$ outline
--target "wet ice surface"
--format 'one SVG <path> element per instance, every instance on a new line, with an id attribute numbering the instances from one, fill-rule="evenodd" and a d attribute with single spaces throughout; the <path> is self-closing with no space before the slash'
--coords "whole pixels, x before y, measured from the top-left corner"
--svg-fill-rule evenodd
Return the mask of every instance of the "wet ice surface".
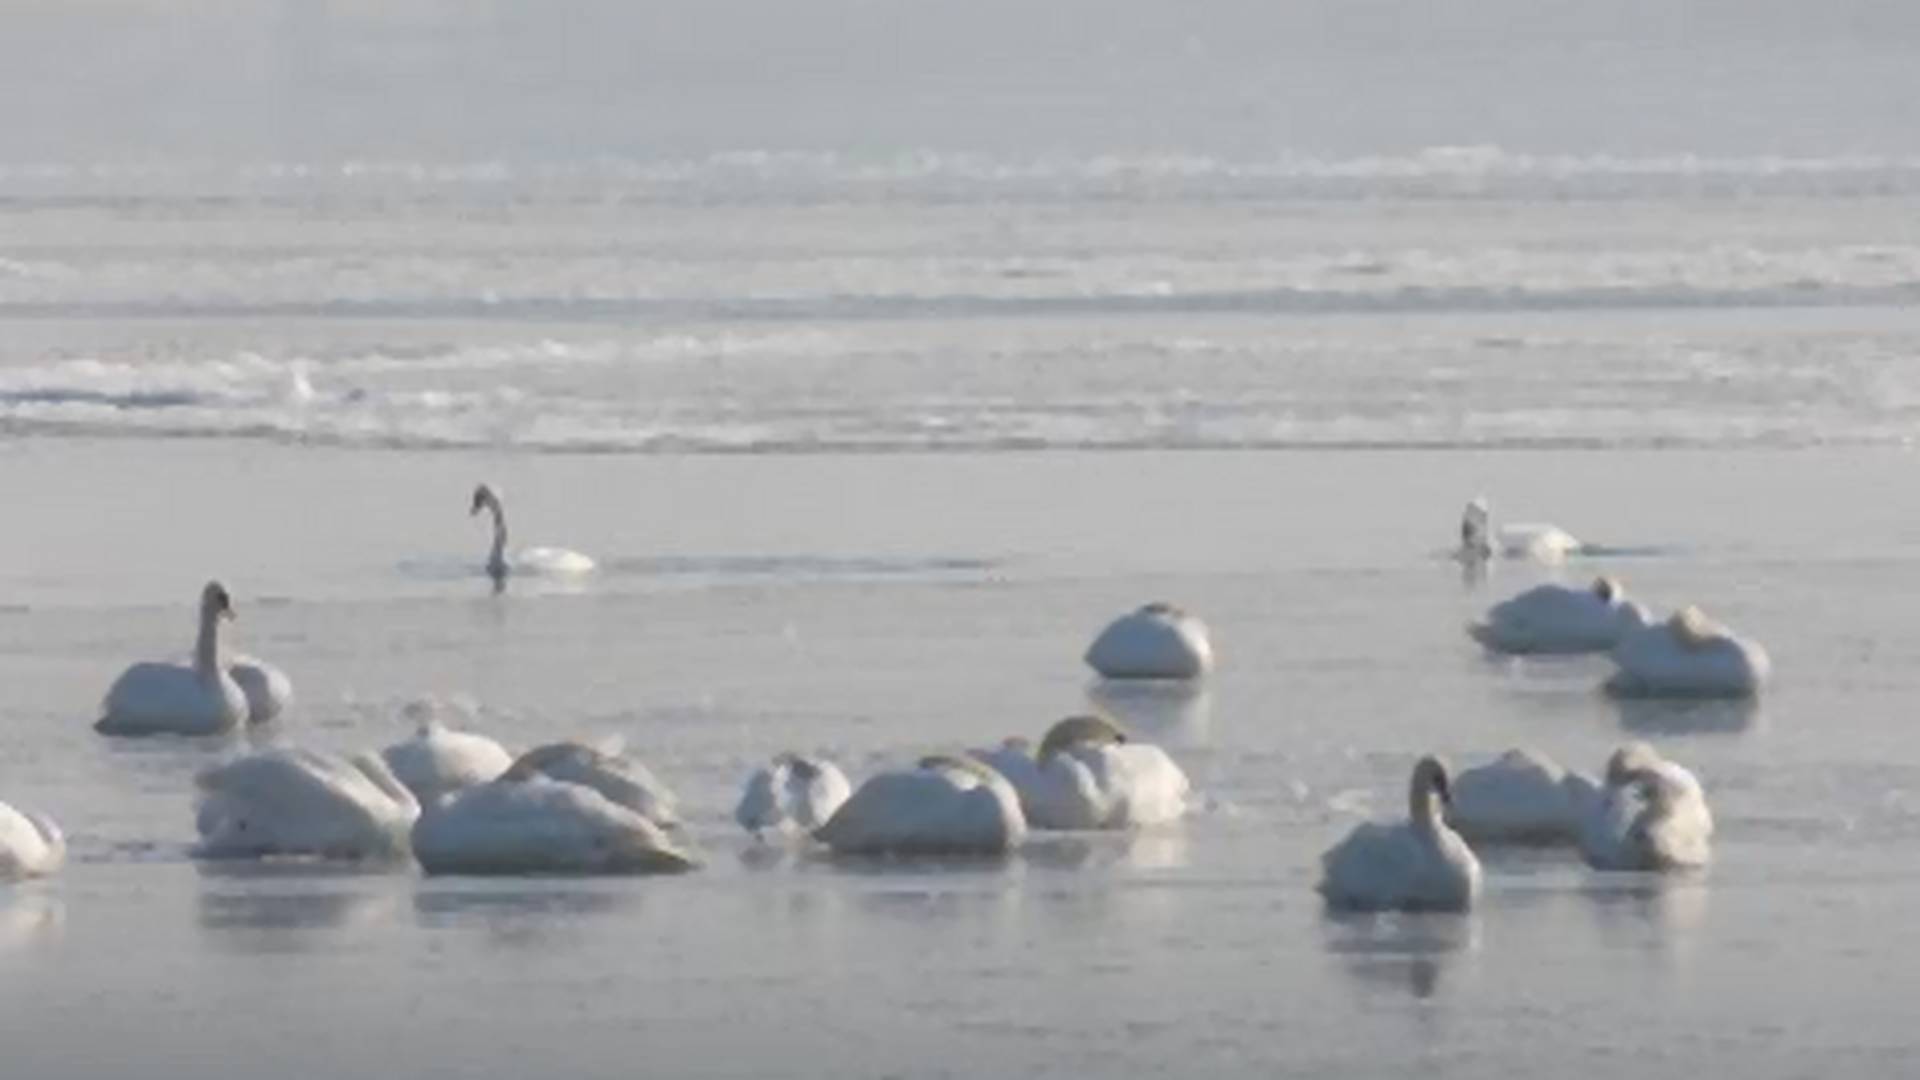
<path id="1" fill-rule="evenodd" d="M 73 863 L 55 882 L 0 888 L 0 997 L 10 1069 L 24 1076 L 250 1076 L 300 1060 L 405 1075 L 1087 1075 L 1677 1074 L 1713 1067 L 1755 1075 L 1886 1074 L 1917 1049 L 1906 1012 L 1916 880 L 1906 855 L 1920 827 L 1920 742 L 1905 720 L 1915 690 L 1907 604 L 1920 554 L 1920 504 L 1903 451 L 1187 453 L 701 458 L 398 454 L 207 443 L 68 440 L 9 444 L 0 482 L 30 514 L 0 537 L 0 673 L 10 690 L 0 741 L 0 796 L 53 813 L 72 834 Z M 238 745 L 102 740 L 87 728 L 106 682 L 128 661 L 185 650 L 198 582 L 215 573 L 235 591 L 238 642 L 288 669 L 300 701 L 270 738 L 337 750 L 373 747 L 403 735 L 405 702 L 429 694 L 472 712 L 474 725 L 513 744 L 618 734 L 682 795 L 707 868 L 676 879 L 486 881 L 356 869 L 203 865 L 190 861 L 192 774 Z M 1088 700 L 1079 649 L 1110 615 L 1155 598 L 1179 601 L 1210 621 L 1223 666 L 1199 696 L 1101 698 L 1189 769 L 1201 806 L 1180 828 L 1132 837 L 1044 836 L 1004 863 L 850 864 L 756 849 L 727 819 L 739 785 L 757 761 L 788 746 L 831 753 L 856 777 L 922 752 L 1031 735 Z M 1701 775 L 1718 819 L 1715 867 L 1699 880 L 1591 874 L 1566 855 L 1489 855 L 1485 902 L 1469 917 L 1330 918 L 1312 891 L 1318 853 L 1363 816 L 1401 813 L 1407 769 L 1426 750 L 1465 764 L 1522 742 L 1589 770 L 1627 733 L 1648 737 Z M 1630 554 L 1568 566 L 1570 581 L 1605 569 L 1658 608 L 1693 601 L 1773 651 L 1778 685 L 1755 709 L 1615 704 L 1595 693 L 1605 660 L 1490 660 L 1460 630 L 1483 607 L 1539 577 L 1513 565 L 1472 586 L 1442 556 L 1464 497 L 1483 489 L 1516 518 L 1542 518 Z M 481 475 L 501 484 L 524 542 L 567 544 L 600 559 L 604 572 L 571 591 L 514 587 L 496 599 L 476 570 L 486 539 L 462 503 Z"/>

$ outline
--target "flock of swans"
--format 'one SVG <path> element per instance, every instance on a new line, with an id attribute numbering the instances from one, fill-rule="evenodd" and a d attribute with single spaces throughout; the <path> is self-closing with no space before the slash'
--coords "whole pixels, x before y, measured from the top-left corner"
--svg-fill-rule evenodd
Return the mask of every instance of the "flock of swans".
<path id="1" fill-rule="evenodd" d="M 700 866 L 670 789 L 620 746 L 557 741 L 515 754 L 484 734 L 451 729 L 428 713 L 409 739 L 350 757 L 287 746 L 256 750 L 199 774 L 195 855 L 207 858 L 413 859 L 429 874 L 678 873 Z M 1138 742 L 1105 715 L 1060 720 L 1035 743 L 1021 737 L 962 753 L 938 753 L 853 784 L 834 761 L 784 751 L 748 777 L 733 817 L 762 843 L 810 844 L 839 855 L 991 855 L 1020 846 L 1029 830 L 1126 830 L 1166 825 L 1186 814 L 1191 783 L 1162 748 Z M 1521 748 L 1453 777 L 1438 757 L 1422 757 L 1412 772 L 1406 821 L 1362 824 L 1324 854 L 1319 893 L 1340 909 L 1462 910 L 1472 905 L 1482 883 L 1474 844 L 1566 844 L 1600 870 L 1682 871 L 1708 862 L 1713 824 L 1700 783 L 1688 770 L 1639 741 L 1616 749 L 1597 781 Z M 1489 650 L 1516 653 L 1609 652 L 1618 670 L 1605 686 L 1615 694 L 1748 696 L 1757 693 L 1769 674 L 1765 652 L 1688 606 L 1659 621 L 1610 577 L 1583 588 L 1544 584 L 1494 606 L 1467 631 Z M 291 681 L 274 666 L 225 649 L 222 628 L 236 613 L 226 588 L 212 581 L 203 588 L 191 664 L 137 662 L 109 687 L 96 728 L 102 735 L 218 735 L 274 719 L 292 703 Z M 1150 604 L 1113 621 L 1096 636 L 1083 658 L 1104 680 L 1204 679 L 1215 665 L 1210 635 L 1202 620 L 1170 604 Z M 1471 562 L 1513 557 L 1555 563 L 1582 549 L 1577 539 L 1551 525 L 1493 527 L 1487 501 L 1475 498 L 1464 515 L 1458 557 Z M 0 880 L 52 874 L 65 862 L 65 839 L 51 819 L 0 803 Z M 591 573 L 589 557 L 557 547 L 508 554 L 505 512 L 497 492 L 480 484 L 470 513 L 491 512 L 494 539 L 483 568 L 498 591 L 514 575 Z"/>

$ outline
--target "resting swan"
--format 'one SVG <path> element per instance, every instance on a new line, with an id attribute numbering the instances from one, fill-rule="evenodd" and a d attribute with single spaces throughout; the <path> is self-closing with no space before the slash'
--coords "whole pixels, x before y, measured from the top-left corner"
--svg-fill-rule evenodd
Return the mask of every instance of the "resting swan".
<path id="1" fill-rule="evenodd" d="M 527 548 L 514 553 L 510 561 L 506 552 L 508 535 L 503 506 L 496 492 L 485 483 L 476 486 L 471 500 L 470 517 L 486 509 L 492 513 L 493 540 L 484 569 L 493 580 L 496 591 L 503 589 L 509 574 L 563 577 L 583 575 L 596 569 L 594 561 L 584 554 L 564 548 L 546 547 Z"/>
<path id="2" fill-rule="evenodd" d="M 616 804 L 628 808 L 662 828 L 675 828 L 679 822 L 676 796 L 640 762 L 621 753 L 617 746 L 610 745 L 603 749 L 576 742 L 558 742 L 537 747 L 520 755 L 501 776 L 503 780 L 520 781 L 537 774 L 556 780 L 578 784 L 592 789 Z"/>
<path id="3" fill-rule="evenodd" d="M 735 811 L 735 821 L 758 838 L 770 831 L 780 835 L 793 830 L 810 833 L 827 821 L 850 796 L 851 786 L 841 769 L 825 758 L 787 752 L 776 757 L 769 766 L 758 769 L 751 775 Z"/>
<path id="4" fill-rule="evenodd" d="M 1025 739 L 1009 738 L 997 749 L 975 752 L 974 756 L 1000 772 L 1017 790 L 1029 826 L 1041 829 L 1123 829 L 1161 824 L 1179 819 L 1184 814 L 1190 785 L 1187 776 L 1159 746 L 1132 742 L 1114 722 L 1099 716 L 1074 716 L 1056 723 L 1047 733 L 1035 754 Z"/>
<path id="5" fill-rule="evenodd" d="M 1567 771 L 1545 755 L 1526 749 L 1511 749 L 1491 763 L 1462 771 L 1453 781 L 1447 822 L 1470 842 L 1543 844 L 1575 841 L 1598 797 L 1599 787 L 1583 774 Z"/>
<path id="6" fill-rule="evenodd" d="M 412 849 L 426 873 L 497 874 L 633 874 L 683 872 L 698 867 L 697 859 L 682 849 L 654 822 L 583 784 L 555 780 L 536 772 L 512 778 L 504 777 L 461 790 L 443 801 L 427 806 L 412 830 Z"/>
<path id="7" fill-rule="evenodd" d="M 1391 824 L 1363 823 L 1322 856 L 1323 878 L 1317 888 L 1331 908 L 1353 910 L 1421 910 L 1462 911 L 1471 906 L 1480 888 L 1480 864 L 1466 842 L 1443 820 L 1441 808 L 1450 798 L 1446 767 L 1436 758 L 1427 756 L 1418 761 L 1409 784 L 1409 821 Z"/>
<path id="8" fill-rule="evenodd" d="M 1605 684 L 1606 691 L 1623 697 L 1749 697 L 1757 694 L 1771 675 L 1771 661 L 1759 644 L 1737 636 L 1692 605 L 1675 612 L 1666 622 L 1625 634 L 1610 655 L 1618 669 Z"/>
<path id="9" fill-rule="evenodd" d="M 4 802 L 0 802 L 0 882 L 51 875 L 64 865 L 66 853 L 66 844 L 63 833 L 51 819 L 41 814 L 21 811 Z"/>
<path id="10" fill-rule="evenodd" d="M 1510 524 L 1495 528 L 1491 521 L 1490 503 L 1485 496 L 1473 498 L 1466 506 L 1461 523 L 1461 539 L 1457 557 L 1469 561 L 1482 561 L 1496 557 L 1530 560 L 1546 564 L 1559 564 L 1570 554 L 1577 554 L 1584 547 L 1579 540 L 1556 526 L 1540 523 Z"/>
<path id="11" fill-rule="evenodd" d="M 990 855 L 1008 852 L 1025 838 L 1027 826 L 1017 794 L 1001 774 L 970 757 L 937 755 L 923 758 L 915 768 L 881 773 L 867 780 L 813 835 L 838 854 L 879 855 Z"/>
<path id="12" fill-rule="evenodd" d="M 408 834 L 420 810 L 417 801 L 376 755 L 362 754 L 349 760 L 336 755 L 295 748 L 274 748 L 253 753 L 205 771 L 197 778 L 201 796 L 196 825 L 201 838 L 196 854 L 212 858 L 295 856 L 352 859 L 396 858 L 409 852 Z"/>
<path id="13" fill-rule="evenodd" d="M 251 715 L 246 692 L 226 663 L 220 640 L 220 621 L 234 617 L 228 592 L 217 582 L 210 582 L 203 588 L 199 612 L 199 626 L 192 665 L 146 662 L 133 665 L 118 677 L 107 693 L 95 730 L 108 735 L 139 735 L 163 733 L 206 735 L 228 733 Z"/>
<path id="14" fill-rule="evenodd" d="M 1667 870 L 1703 866 L 1709 861 L 1713 820 L 1698 780 L 1689 770 L 1663 758 L 1645 742 L 1625 743 L 1610 757 L 1600 798 L 1589 813 L 1580 835 L 1581 852 L 1589 865 L 1602 870 Z"/>
<path id="15" fill-rule="evenodd" d="M 1112 622 L 1094 640 L 1084 655 L 1085 662 L 1103 677 L 1114 679 L 1192 679 L 1206 674 L 1213 668 L 1214 656 L 1206 626 L 1198 618 L 1168 603 L 1151 603 Z"/>
<path id="16" fill-rule="evenodd" d="M 382 752 L 383 759 L 396 778 L 408 788 L 423 807 L 432 805 L 457 791 L 493 780 L 508 770 L 514 759 L 498 742 L 483 735 L 450 729 L 430 715 L 421 721 L 414 736 L 386 747 Z"/>
<path id="17" fill-rule="evenodd" d="M 1468 633 L 1489 649 L 1503 652 L 1568 654 L 1610 650 L 1629 632 L 1645 628 L 1654 620 L 1645 607 L 1627 598 L 1618 579 L 1602 575 L 1587 588 L 1574 588 L 1557 584 L 1542 584 L 1491 607 L 1482 622 L 1471 625 Z"/>

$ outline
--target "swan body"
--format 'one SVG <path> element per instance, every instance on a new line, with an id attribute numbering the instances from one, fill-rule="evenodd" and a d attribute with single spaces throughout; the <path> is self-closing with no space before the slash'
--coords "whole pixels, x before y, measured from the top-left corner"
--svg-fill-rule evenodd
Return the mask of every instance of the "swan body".
<path id="1" fill-rule="evenodd" d="M 1214 655 L 1206 625 L 1198 618 L 1170 604 L 1153 603 L 1117 619 L 1104 628 L 1085 652 L 1084 661 L 1103 677 L 1114 679 L 1191 679 L 1207 674 L 1214 666 Z"/>
<path id="2" fill-rule="evenodd" d="M 591 573 L 597 567 L 593 559 L 579 552 L 559 547 L 535 547 L 523 549 L 509 557 L 507 553 L 508 534 L 503 505 L 497 493 L 489 485 L 481 484 L 474 489 L 469 516 L 478 514 L 484 509 L 491 512 L 493 539 L 484 568 L 498 589 L 503 588 L 510 574 L 555 577 L 574 577 Z"/>
<path id="3" fill-rule="evenodd" d="M 1415 766 L 1409 786 L 1410 820 L 1392 824 L 1362 823 L 1322 856 L 1323 877 L 1317 888 L 1331 908 L 1350 910 L 1410 910 L 1463 911 L 1472 905 L 1480 889 L 1481 868 L 1469 845 L 1442 819 L 1442 806 L 1450 800 L 1446 770 L 1437 758 L 1425 757 Z"/>
<path id="4" fill-rule="evenodd" d="M 643 764 L 612 749 L 601 749 L 576 742 L 558 742 L 537 747 L 522 754 L 501 777 L 507 780 L 522 780 L 537 774 L 556 780 L 580 784 L 596 791 L 616 804 L 626 807 L 665 829 L 678 825 L 677 798 Z"/>
<path id="5" fill-rule="evenodd" d="M 1568 654 L 1611 650 L 1627 633 L 1646 628 L 1654 619 L 1644 606 L 1627 598 L 1617 579 L 1601 576 L 1589 588 L 1574 588 L 1557 584 L 1542 584 L 1491 607 L 1482 622 L 1469 626 L 1469 633 L 1486 647 L 1500 652 Z"/>
<path id="6" fill-rule="evenodd" d="M 20 811 L 5 802 L 0 802 L 0 882 L 52 875 L 65 864 L 66 844 L 63 833 L 51 819 L 41 814 Z"/>
<path id="7" fill-rule="evenodd" d="M 813 835 L 839 854 L 876 855 L 990 855 L 1008 852 L 1025 838 L 1027 827 L 1018 795 L 1003 776 L 972 758 L 939 755 L 923 759 L 915 768 L 881 773 L 865 781 Z"/>
<path id="8" fill-rule="evenodd" d="M 108 689 L 96 730 L 107 735 L 143 735 L 167 733 L 205 736 L 230 732 L 248 718 L 250 709 L 246 694 L 224 662 L 220 642 L 219 623 L 234 616 L 228 592 L 217 582 L 209 582 L 202 591 L 197 642 L 192 665 L 151 662 L 136 663 L 124 671 Z"/>
<path id="9" fill-rule="evenodd" d="M 1190 783 L 1186 775 L 1159 746 L 1132 742 L 1111 722 L 1099 717 L 1072 717 L 1053 726 L 1036 755 L 1024 739 L 1008 739 L 998 748 L 973 754 L 1007 778 L 1017 792 L 1029 826 L 1041 829 L 1123 829 L 1157 825 L 1179 819 L 1185 812 Z"/>
<path id="10" fill-rule="evenodd" d="M 1596 869 L 1662 871 L 1704 866 L 1710 861 L 1713 820 L 1699 782 L 1691 771 L 1663 758 L 1646 743 L 1630 743 L 1618 749 L 1610 759 L 1599 798 L 1588 814 L 1579 837 L 1583 858 Z"/>
<path id="11" fill-rule="evenodd" d="M 1598 796 L 1599 788 L 1589 777 L 1566 770 L 1545 756 L 1527 749 L 1512 749 L 1491 763 L 1462 771 L 1452 782 L 1448 822 L 1465 838 L 1473 842 L 1510 843 L 1551 843 L 1575 841 Z"/>
<path id="12" fill-rule="evenodd" d="M 428 874 L 634 874 L 680 872 L 697 868 L 697 860 L 677 846 L 657 824 L 586 786 L 533 774 L 517 780 L 498 779 L 470 787 L 426 808 L 411 831 L 414 854 Z"/>
<path id="13" fill-rule="evenodd" d="M 293 696 L 290 680 L 280 669 L 257 658 L 245 655 L 235 655 L 228 664 L 228 673 L 242 691 L 247 701 L 249 723 L 264 723 L 274 719 L 290 706 Z"/>
<path id="14" fill-rule="evenodd" d="M 1524 559 L 1550 565 L 1563 562 L 1568 555 L 1578 553 L 1584 546 L 1577 538 L 1554 525 L 1542 523 L 1511 523 L 1494 528 L 1489 501 L 1483 496 L 1471 500 L 1463 513 L 1459 557 L 1468 560 L 1485 560 L 1493 558 Z"/>
<path id="15" fill-rule="evenodd" d="M 1771 675 L 1771 660 L 1761 647 L 1707 618 L 1698 608 L 1690 606 L 1679 611 L 1663 623 L 1625 634 L 1610 654 L 1618 670 L 1605 684 L 1607 691 L 1625 697 L 1748 697 L 1757 695 Z"/>
<path id="16" fill-rule="evenodd" d="M 795 829 L 810 833 L 825 823 L 851 795 L 851 787 L 843 772 L 832 762 L 823 758 L 785 752 L 750 777 L 735 811 L 735 819 L 744 828 L 759 837 L 769 832 L 784 833 Z"/>
<path id="17" fill-rule="evenodd" d="M 429 718 L 421 723 L 413 737 L 392 744 L 382 751 L 382 758 L 395 777 L 410 790 L 423 807 L 433 805 L 455 792 L 496 779 L 511 767 L 514 759 L 497 741 L 482 735 L 450 729 L 437 720 Z"/>
<path id="18" fill-rule="evenodd" d="M 404 857 L 408 850 L 408 834 L 420 810 L 417 801 L 376 755 L 364 754 L 352 758 L 296 748 L 274 748 L 253 753 L 204 771 L 197 780 L 202 795 L 196 824 L 201 837 L 196 853 L 204 857 L 238 857 L 305 856 L 352 859 Z"/>

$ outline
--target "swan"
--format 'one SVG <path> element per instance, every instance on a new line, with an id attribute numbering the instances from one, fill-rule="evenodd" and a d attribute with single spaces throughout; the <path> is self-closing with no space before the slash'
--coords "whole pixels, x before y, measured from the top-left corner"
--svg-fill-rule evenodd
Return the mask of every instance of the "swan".
<path id="1" fill-rule="evenodd" d="M 1087 649 L 1083 660 L 1102 676 L 1111 679 L 1191 679 L 1207 674 L 1215 663 L 1206 625 L 1200 619 L 1169 603 L 1152 603 L 1117 619 L 1104 628 Z"/>
<path id="2" fill-rule="evenodd" d="M 464 789 L 441 802 L 427 806 L 411 830 L 413 851 L 426 873 L 497 874 L 566 873 L 602 874 L 683 872 L 698 867 L 697 859 L 683 850 L 654 822 L 583 784 L 556 780 L 535 772 L 512 780 L 504 777 Z"/>
<path id="3" fill-rule="evenodd" d="M 536 774 L 589 787 L 617 804 L 634 811 L 662 828 L 675 828 L 679 822 L 676 796 L 640 762 L 624 755 L 616 745 L 598 748 L 577 742 L 558 742 L 537 747 L 524 753 L 511 764 L 501 778 L 508 781 L 524 780 Z"/>
<path id="4" fill-rule="evenodd" d="M 1464 837 L 1473 842 L 1538 843 L 1572 842 L 1577 839 L 1583 821 L 1598 799 L 1599 787 L 1587 776 L 1564 769 L 1545 755 L 1516 747 L 1489 764 L 1463 770 L 1452 782 L 1447 822 Z"/>
<path id="5" fill-rule="evenodd" d="M 1482 495 L 1469 501 L 1462 516 L 1459 558 L 1470 561 L 1481 561 L 1496 557 L 1526 559 L 1547 564 L 1559 564 L 1567 555 L 1579 553 L 1583 546 L 1581 541 L 1556 526 L 1540 523 L 1509 524 L 1495 528 L 1492 523 L 1489 500 Z"/>
<path id="6" fill-rule="evenodd" d="M 421 721 L 414 736 L 395 743 L 382 750 L 381 756 L 392 773 L 411 791 L 422 806 L 430 806 L 457 791 L 496 779 L 511 767 L 514 759 L 498 742 L 483 735 L 451 729 L 430 715 Z"/>
<path id="7" fill-rule="evenodd" d="M 51 819 L 41 814 L 21 811 L 4 802 L 0 802 L 0 882 L 51 875 L 63 866 L 66 855 L 66 843 L 63 833 Z"/>
<path id="8" fill-rule="evenodd" d="M 1409 821 L 1390 824 L 1362 823 L 1322 856 L 1323 878 L 1317 888 L 1331 908 L 1351 910 L 1422 910 L 1463 911 L 1472 905 L 1481 885 L 1481 867 L 1471 848 L 1443 819 L 1441 809 L 1450 799 L 1447 771 L 1439 759 L 1427 755 L 1416 764 L 1409 785 Z"/>
<path id="9" fill-rule="evenodd" d="M 1190 785 L 1187 776 L 1159 746 L 1134 742 L 1112 721 L 1100 716 L 1074 716 L 1056 723 L 1045 735 L 1036 754 L 1022 737 L 1009 738 L 998 748 L 972 754 L 1005 776 L 1016 790 L 1029 825 L 1040 829 L 1121 829 L 1162 824 L 1183 816 Z"/>
<path id="10" fill-rule="evenodd" d="M 198 634 L 191 666 L 150 661 L 135 664 L 124 671 L 109 688 L 95 730 L 107 735 L 140 735 L 162 733 L 201 735 L 228 733 L 250 715 L 248 696 L 223 661 L 219 629 L 221 620 L 234 617 L 229 594 L 219 582 L 210 582 L 202 589 Z"/>
<path id="11" fill-rule="evenodd" d="M 735 812 L 735 821 L 758 838 L 768 831 L 783 833 L 793 828 L 810 833 L 826 822 L 850 796 L 851 787 L 843 772 L 828 759 L 788 752 L 777 756 L 769 766 L 756 770 L 749 779 Z"/>
<path id="12" fill-rule="evenodd" d="M 1617 749 L 1609 760 L 1600 797 L 1588 814 L 1579 837 L 1583 857 L 1594 868 L 1606 870 L 1667 870 L 1703 866 L 1709 861 L 1713 821 L 1700 784 L 1692 772 L 1664 758 L 1645 742 L 1632 742 Z"/>
<path id="13" fill-rule="evenodd" d="M 1695 606 L 1684 607 L 1663 623 L 1625 634 L 1610 655 L 1618 670 L 1605 682 L 1606 691 L 1623 697 L 1748 697 L 1757 695 L 1771 674 L 1771 659 L 1757 643 L 1740 637 L 1710 619 Z"/>
<path id="14" fill-rule="evenodd" d="M 1467 628 L 1470 635 L 1491 650 L 1510 653 L 1549 653 L 1564 654 L 1611 650 L 1626 633 L 1647 627 L 1654 619 L 1644 606 L 1627 598 L 1619 579 L 1602 575 L 1585 589 L 1556 584 L 1542 584 L 1491 607 L 1482 621 Z"/>
<path id="15" fill-rule="evenodd" d="M 295 856 L 357 859 L 403 857 L 408 851 L 408 834 L 420 810 L 417 800 L 376 755 L 362 754 L 352 758 L 297 748 L 272 748 L 250 754 L 202 772 L 197 781 L 201 794 L 197 825 L 201 839 L 195 853 L 209 858 Z"/>
<path id="16" fill-rule="evenodd" d="M 470 517 L 486 509 L 492 513 L 493 541 L 485 567 L 497 590 L 503 588 L 509 574 L 562 577 L 577 576 L 592 572 L 595 568 L 594 560 L 584 554 L 564 548 L 548 547 L 527 548 L 514 553 L 509 561 L 506 551 L 508 536 L 503 505 L 498 495 L 489 485 L 483 483 L 476 486 L 471 500 Z"/>
<path id="17" fill-rule="evenodd" d="M 1027 826 L 1017 793 L 1002 775 L 971 757 L 936 755 L 923 758 L 915 768 L 881 773 L 866 780 L 813 835 L 838 854 L 880 855 L 967 854 L 990 855 L 1008 852 L 1025 838 Z"/>
<path id="18" fill-rule="evenodd" d="M 242 691 L 247 701 L 249 722 L 257 724 L 271 721 L 291 705 L 293 694 L 290 679 L 278 668 L 260 659 L 244 654 L 235 654 L 227 666 L 229 674 Z"/>

